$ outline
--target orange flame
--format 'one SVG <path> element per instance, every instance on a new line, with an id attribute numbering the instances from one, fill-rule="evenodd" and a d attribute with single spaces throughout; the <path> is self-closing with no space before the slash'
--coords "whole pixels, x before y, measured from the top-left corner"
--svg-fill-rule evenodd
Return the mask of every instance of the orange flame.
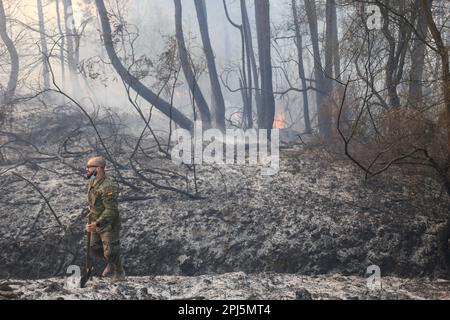
<path id="1" fill-rule="evenodd" d="M 285 120 L 286 120 L 285 114 L 282 112 L 277 115 L 278 116 L 274 119 L 273 126 L 274 128 L 278 129 L 282 129 L 286 128 Z"/>

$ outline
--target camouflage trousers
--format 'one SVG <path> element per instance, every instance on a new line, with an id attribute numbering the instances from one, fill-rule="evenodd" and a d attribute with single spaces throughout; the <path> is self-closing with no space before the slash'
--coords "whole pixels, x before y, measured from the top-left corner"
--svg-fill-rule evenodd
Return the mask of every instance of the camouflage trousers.
<path id="1" fill-rule="evenodd" d="M 91 244 L 90 248 L 93 255 L 99 258 L 103 257 L 108 265 L 109 263 L 113 264 L 115 268 L 121 269 L 122 267 L 120 248 L 119 228 L 115 227 L 116 228 L 108 228 L 100 232 L 91 232 Z"/>

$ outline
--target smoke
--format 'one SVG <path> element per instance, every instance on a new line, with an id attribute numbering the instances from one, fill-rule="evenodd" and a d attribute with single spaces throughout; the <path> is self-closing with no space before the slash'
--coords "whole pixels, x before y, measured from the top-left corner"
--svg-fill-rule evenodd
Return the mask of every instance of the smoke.
<path id="1" fill-rule="evenodd" d="M 75 84 L 66 64 L 64 77 L 62 76 L 58 45 L 62 44 L 57 23 L 55 0 L 44 1 L 45 25 L 51 57 L 50 61 L 56 82 L 60 88 L 80 102 L 87 110 L 92 111 L 96 108 L 108 108 L 119 113 L 137 114 L 130 102 L 125 88 L 120 78 L 110 65 L 109 60 L 101 42 L 100 28 L 94 1 L 73 1 L 73 21 L 77 30 L 81 30 L 85 21 L 90 21 L 86 24 L 80 44 L 79 85 Z M 167 38 L 175 33 L 174 8 L 173 1 L 161 0 L 112 0 L 106 2 L 112 14 L 123 16 L 123 20 L 114 20 L 113 30 L 117 30 L 121 24 L 126 23 L 128 30 L 139 35 L 135 37 L 123 37 L 124 43 L 123 49 L 118 43 L 118 53 L 125 65 L 129 66 L 131 62 L 131 52 L 130 41 L 133 41 L 134 57 L 145 57 L 154 62 L 164 50 Z M 28 42 L 17 42 L 21 63 L 22 91 L 33 89 L 39 91 L 42 74 L 42 65 L 38 62 L 41 58 L 38 45 L 39 34 L 33 30 L 37 23 L 36 0 L 21 0 L 15 7 L 14 17 L 21 23 L 13 24 L 13 33 L 17 34 L 23 30 L 27 33 Z M 219 73 L 233 63 L 238 65 L 241 57 L 240 32 L 230 24 L 226 17 L 222 0 L 206 0 L 209 25 L 209 31 Z M 183 25 L 185 36 L 191 48 L 199 57 L 203 55 L 194 1 L 183 1 Z M 192 112 L 191 98 L 185 89 L 183 94 L 177 94 L 174 105 L 188 114 Z M 233 108 L 240 107 L 241 101 L 240 92 L 230 93 L 227 89 L 223 88 L 227 106 Z M 227 0 L 228 9 L 233 20 L 241 23 L 239 0 Z M 275 24 L 280 21 L 280 13 L 285 8 L 283 0 L 271 1 L 272 16 Z M 205 74 L 199 81 L 205 96 L 209 100 L 211 95 Z M 254 24 L 254 1 L 247 1 L 250 23 Z M 151 75 L 142 81 L 156 91 L 160 91 Z M 162 121 L 165 125 L 168 120 L 154 108 L 154 122 Z M 137 98 L 137 101 L 147 115 L 151 105 Z M 60 2 L 61 20 L 64 24 L 63 6 Z M 231 79 L 230 87 L 237 87 L 236 79 Z M 26 65 L 35 65 L 32 70 L 24 70 Z M 135 93 L 131 92 L 134 100 Z M 255 39 L 257 33 L 253 32 Z"/>

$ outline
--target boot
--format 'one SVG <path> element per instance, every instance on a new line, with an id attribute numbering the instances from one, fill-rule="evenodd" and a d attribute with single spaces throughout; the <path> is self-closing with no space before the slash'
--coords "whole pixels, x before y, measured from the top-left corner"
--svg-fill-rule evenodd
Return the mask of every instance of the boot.
<path id="1" fill-rule="evenodd" d="M 112 282 L 124 281 L 126 276 L 125 274 L 125 270 L 124 270 L 121 262 L 120 260 L 116 266 L 115 265 L 113 277 Z"/>
<path id="2" fill-rule="evenodd" d="M 112 264 L 110 263 L 108 263 L 105 268 L 102 274 L 102 277 L 108 277 L 112 275 L 113 273 L 113 269 L 114 269 Z"/>

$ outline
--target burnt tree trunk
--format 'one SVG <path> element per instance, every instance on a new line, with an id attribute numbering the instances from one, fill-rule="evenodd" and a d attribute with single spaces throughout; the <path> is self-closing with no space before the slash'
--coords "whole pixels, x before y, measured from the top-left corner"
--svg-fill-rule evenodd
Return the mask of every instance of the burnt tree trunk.
<path id="1" fill-rule="evenodd" d="M 255 92 L 255 96 L 258 104 L 256 105 L 258 114 L 259 114 L 259 106 L 258 102 L 260 99 L 258 72 L 256 70 L 256 62 L 254 54 L 253 44 L 246 6 L 245 0 L 241 0 L 240 4 L 242 24 L 240 26 L 232 20 L 229 14 L 226 2 L 226 0 L 223 0 L 224 8 L 226 16 L 231 25 L 239 30 L 241 37 L 241 62 L 242 66 L 240 71 L 241 75 L 239 80 L 243 102 L 243 126 L 247 128 L 253 128 L 253 92 Z M 253 87 L 253 81 L 255 81 L 255 87 Z"/>
<path id="2" fill-rule="evenodd" d="M 323 138 L 328 139 L 331 137 L 331 116 L 329 108 L 325 103 L 325 99 L 327 94 L 327 86 L 321 59 L 319 44 L 318 27 L 315 0 L 304 0 L 306 13 L 310 31 L 310 35 L 313 49 L 314 71 L 316 96 L 316 101 L 318 120 L 318 129 Z"/>
<path id="3" fill-rule="evenodd" d="M 383 16 L 383 26 L 382 31 L 388 42 L 388 57 L 386 66 L 385 85 L 387 89 L 389 105 L 393 108 L 398 108 L 401 104 L 397 89 L 403 77 L 404 66 L 407 50 L 411 35 L 411 30 L 409 25 L 406 21 L 402 20 L 399 21 L 398 32 L 398 36 L 394 36 L 391 31 L 389 13 L 388 9 L 384 5 L 381 9 Z M 406 13 L 406 4 L 404 0 L 399 1 L 400 10 L 400 14 L 405 15 Z M 415 20 L 415 13 L 412 9 L 411 20 L 413 24 Z"/>
<path id="4" fill-rule="evenodd" d="M 198 80 L 192 69 L 187 48 L 185 42 L 185 40 L 182 25 L 182 6 L 180 0 L 174 0 L 175 9 L 175 13 L 176 35 L 179 51 L 179 55 L 182 68 L 187 82 L 194 99 L 197 105 L 204 127 L 207 128 L 211 126 L 211 116 L 210 112 L 209 107 L 200 88 L 198 84 Z"/>
<path id="5" fill-rule="evenodd" d="M 275 104 L 273 91 L 272 74 L 271 49 L 271 39 L 270 16 L 270 5 L 269 0 L 255 0 L 255 6 L 256 26 L 258 43 L 259 63 L 261 78 L 261 84 L 262 108 L 263 114 L 258 115 L 258 122 L 259 128 L 271 130 L 272 129 L 275 113 Z"/>
<path id="6" fill-rule="evenodd" d="M 291 3 L 294 22 L 295 33 L 298 61 L 298 71 L 300 80 L 301 80 L 303 92 L 302 91 L 303 103 L 303 108 L 305 129 L 305 133 L 310 134 L 311 132 L 311 124 L 309 112 L 309 104 L 308 97 L 307 86 L 304 68 L 303 53 L 303 41 L 300 28 L 300 24 L 297 11 L 296 0 L 292 0 Z"/>
<path id="7" fill-rule="evenodd" d="M 72 88 L 74 92 L 78 90 L 80 86 L 78 76 L 78 67 L 77 54 L 75 53 L 76 41 L 77 34 L 75 28 L 75 22 L 73 14 L 73 9 L 72 0 L 63 0 L 64 12 L 64 16 L 67 47 L 67 58 L 70 76 Z"/>
<path id="8" fill-rule="evenodd" d="M 109 58 L 114 68 L 124 82 L 128 85 L 144 99 L 155 106 L 160 111 L 172 120 L 182 128 L 192 131 L 194 126 L 192 121 L 171 105 L 148 88 L 132 75 L 127 70 L 118 57 L 114 47 L 112 36 L 110 23 L 107 11 L 103 0 L 96 0 L 96 5 L 101 22 L 104 44 L 106 50 Z"/>
<path id="9" fill-rule="evenodd" d="M 206 8 L 205 4 L 203 0 L 194 0 L 196 9 L 197 17 L 198 21 L 204 50 L 207 62 L 209 77 L 214 101 L 215 115 L 215 123 L 218 129 L 225 130 L 225 104 L 223 95 L 218 76 L 215 60 L 214 54 L 210 39 Z"/>
<path id="10" fill-rule="evenodd" d="M 253 78 L 248 80 L 249 84 L 254 83 L 250 87 L 250 95 L 253 90 L 255 93 L 255 103 L 257 112 L 258 114 L 261 104 L 261 95 L 259 78 L 259 74 L 257 66 L 256 61 L 253 43 L 253 39 L 252 32 L 249 20 L 248 12 L 247 7 L 245 0 L 241 0 L 241 11 L 242 21 L 245 43 L 247 58 L 247 63 L 249 67 L 248 76 Z M 253 126 L 253 118 L 251 124 Z"/>
<path id="11" fill-rule="evenodd" d="M 245 117 L 247 121 L 246 128 L 253 128 L 253 92 L 252 65 L 252 59 L 251 55 L 254 55 L 251 35 L 251 31 L 248 22 L 248 17 L 245 0 L 240 0 L 240 5 L 241 11 L 243 43 L 242 45 L 243 47 L 243 67 L 244 81 L 246 88 L 246 102 Z M 243 22 L 247 19 L 247 23 Z"/>
<path id="12" fill-rule="evenodd" d="M 2 40 L 5 45 L 9 55 L 11 64 L 10 71 L 9 79 L 5 90 L 0 98 L 0 103 L 7 105 L 11 104 L 13 100 L 17 86 L 19 70 L 19 59 L 17 51 L 13 41 L 12 41 L 7 32 L 6 16 L 2 0 L 0 0 L 0 36 Z"/>
<path id="13" fill-rule="evenodd" d="M 65 43 L 65 39 L 64 34 L 61 23 L 60 4 L 60 0 L 55 0 L 56 9 L 57 25 L 58 30 L 60 37 L 60 58 L 61 74 L 61 78 L 63 90 L 65 89 L 65 60 L 64 55 Z"/>
<path id="14" fill-rule="evenodd" d="M 411 58 L 411 62 L 410 79 L 408 97 L 407 102 L 409 106 L 414 107 L 418 107 L 422 100 L 423 92 L 422 84 L 425 61 L 426 45 L 424 42 L 424 40 L 428 32 L 427 24 L 424 11 L 421 7 L 420 2 L 422 0 L 415 0 L 416 7 L 419 12 L 416 28 L 417 32 L 416 39 L 414 39 L 412 46 Z M 429 4 L 432 2 L 430 0 Z"/>
<path id="15" fill-rule="evenodd" d="M 336 1 L 332 0 L 330 6 L 331 4 L 331 17 L 332 35 L 331 33 L 332 41 L 333 58 L 334 66 L 334 73 L 335 79 L 339 80 L 340 82 L 341 78 L 340 53 L 340 49 L 338 37 L 338 31 L 337 12 Z"/>
<path id="16" fill-rule="evenodd" d="M 39 25 L 41 52 L 43 67 L 43 89 L 47 91 L 50 87 L 50 74 L 48 63 L 49 55 L 48 51 L 46 35 L 44 17 L 42 4 L 42 0 L 37 0 L 38 15 Z"/>

